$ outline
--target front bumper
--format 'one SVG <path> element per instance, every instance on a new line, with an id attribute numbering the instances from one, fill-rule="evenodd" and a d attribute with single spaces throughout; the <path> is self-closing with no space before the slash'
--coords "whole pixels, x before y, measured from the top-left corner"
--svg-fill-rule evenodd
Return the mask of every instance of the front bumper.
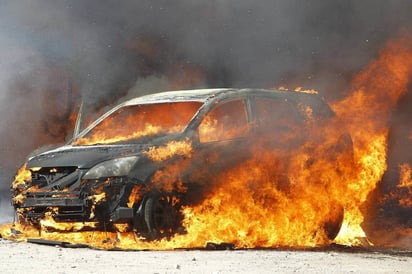
<path id="1" fill-rule="evenodd" d="M 79 197 L 78 193 L 56 192 L 51 193 L 49 192 L 46 193 L 36 192 L 34 193 L 28 193 L 24 200 L 20 203 L 15 205 L 19 213 L 24 219 L 31 220 L 37 220 L 43 218 L 46 212 L 52 212 L 54 218 L 59 221 L 91 221 L 90 214 L 92 206 L 92 202 L 87 199 Z"/>

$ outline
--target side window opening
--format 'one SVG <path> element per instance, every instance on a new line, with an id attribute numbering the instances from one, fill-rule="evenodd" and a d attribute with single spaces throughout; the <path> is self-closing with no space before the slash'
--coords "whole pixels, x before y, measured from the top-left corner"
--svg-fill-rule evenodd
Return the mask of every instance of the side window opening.
<path id="1" fill-rule="evenodd" d="M 235 101 L 230 101 L 218 106 L 206 115 L 199 126 L 199 140 L 201 143 L 228 140 L 244 137 L 248 134 L 249 128 L 244 100 L 233 100 Z"/>
<path id="2" fill-rule="evenodd" d="M 269 137 L 276 142 L 286 142 L 296 140 L 302 135 L 300 130 L 304 124 L 304 120 L 302 115 L 298 111 L 293 104 L 283 99 L 269 98 L 265 98 L 256 98 L 255 101 L 258 123 L 258 133 Z"/>

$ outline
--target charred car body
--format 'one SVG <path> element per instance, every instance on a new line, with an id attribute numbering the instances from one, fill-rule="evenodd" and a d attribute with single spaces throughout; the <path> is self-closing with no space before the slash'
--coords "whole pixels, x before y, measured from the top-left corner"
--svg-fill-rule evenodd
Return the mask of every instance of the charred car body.
<path id="1" fill-rule="evenodd" d="M 261 136 L 268 136 L 271 141 L 264 144 L 270 146 L 295 146 L 305 138 L 302 132 L 293 135 L 297 128 L 308 122 L 309 118 L 317 121 L 333 118 L 333 112 L 317 95 L 287 91 L 252 89 L 209 89 L 166 92 L 135 98 L 118 105 L 95 121 L 65 146 L 29 157 L 25 169 L 29 174 L 28 178 L 14 181 L 12 188 L 13 204 L 20 219 L 35 224 L 49 213 L 56 222 L 96 222 L 98 229 L 113 230 L 113 224 L 126 223 L 138 234 L 150 239 L 170 236 L 177 232 L 183 232 L 181 207 L 199 202 L 213 179 L 220 172 L 250 157 L 250 148 Z M 328 232 L 331 239 L 335 237 L 341 225 L 343 214 L 340 209 Z M 351 146 L 350 138 L 343 136 L 337 146 Z"/>

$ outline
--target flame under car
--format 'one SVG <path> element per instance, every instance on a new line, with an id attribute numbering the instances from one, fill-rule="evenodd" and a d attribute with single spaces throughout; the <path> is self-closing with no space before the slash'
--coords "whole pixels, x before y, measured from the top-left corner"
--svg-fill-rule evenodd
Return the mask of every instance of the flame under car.
<path id="1" fill-rule="evenodd" d="M 123 223 L 127 229 L 149 240 L 170 237 L 177 233 L 184 233 L 182 208 L 200 203 L 214 186 L 215 179 L 222 172 L 256 156 L 254 147 L 259 146 L 273 154 L 274 159 L 286 163 L 294 148 L 304 146 L 310 156 L 312 150 L 316 150 L 316 144 L 308 145 L 305 129 L 312 124 L 320 125 L 335 116 L 330 108 L 315 94 L 285 91 L 254 89 L 208 89 L 164 92 L 131 99 L 113 108 L 94 122 L 67 144 L 61 147 L 35 155 L 29 158 L 25 167 L 26 176 L 15 181 L 12 186 L 13 203 L 20 221 L 36 224 L 49 215 L 57 222 L 94 222 L 93 229 L 106 230 L 115 230 Z M 343 207 L 338 204 L 328 205 L 332 216 L 319 225 L 331 240 L 338 234 L 343 218 Z M 333 161 L 341 153 L 353 150 L 350 136 L 343 134 L 329 145 L 329 161 Z M 290 181 L 284 170 L 273 170 L 277 178 L 275 187 L 286 193 L 290 190 Z M 308 167 L 315 161 L 315 157 L 307 157 L 301 166 Z"/>

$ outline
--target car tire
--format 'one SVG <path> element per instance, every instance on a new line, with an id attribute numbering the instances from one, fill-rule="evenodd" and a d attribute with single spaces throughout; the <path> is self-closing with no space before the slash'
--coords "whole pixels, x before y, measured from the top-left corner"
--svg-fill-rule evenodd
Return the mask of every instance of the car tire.
<path id="1" fill-rule="evenodd" d="M 150 240 L 165 238 L 169 238 L 176 233 L 179 225 L 179 214 L 177 210 L 172 203 L 172 198 L 165 195 L 151 195 L 144 201 L 144 220 L 147 230 L 145 237 Z"/>
<path id="2" fill-rule="evenodd" d="M 333 206 L 333 210 L 330 211 L 329 217 L 323 224 L 323 229 L 327 238 L 331 241 L 335 239 L 339 232 L 341 228 L 344 218 L 344 210 L 342 206 Z"/>

